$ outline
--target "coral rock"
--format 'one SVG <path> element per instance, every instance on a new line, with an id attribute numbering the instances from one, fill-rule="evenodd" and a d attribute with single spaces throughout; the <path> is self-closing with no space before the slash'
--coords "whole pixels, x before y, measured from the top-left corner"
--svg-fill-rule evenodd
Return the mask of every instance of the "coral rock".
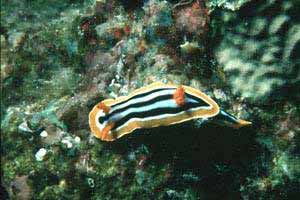
<path id="1" fill-rule="evenodd" d="M 27 200 L 31 199 L 32 191 L 32 190 L 28 184 L 27 182 L 28 180 L 28 176 L 17 176 L 13 182 L 12 183 L 13 192 L 14 192 L 17 198 L 18 199 Z"/>
<path id="2" fill-rule="evenodd" d="M 227 74 L 229 82 L 232 87 L 233 92 L 254 101 L 259 100 L 265 100 L 274 93 L 278 93 L 279 89 L 299 83 L 300 79 L 300 59 L 299 55 L 300 39 L 300 25 L 295 17 L 283 14 L 278 11 L 271 12 L 274 7 L 285 7 L 285 4 L 279 2 L 275 3 L 267 2 L 268 3 L 245 7 L 246 10 L 254 10 L 249 15 L 244 16 L 243 6 L 238 13 L 231 16 L 224 30 L 224 37 L 216 53 L 217 59 Z M 291 13 L 295 12 L 297 6 L 290 6 L 287 13 Z M 263 17 L 261 13 L 269 12 L 271 16 Z M 224 13 L 223 16 L 228 16 L 228 13 Z M 272 95 L 275 97 L 280 97 L 280 95 Z"/>
<path id="3" fill-rule="evenodd" d="M 18 48 L 24 40 L 25 38 L 25 33 L 21 32 L 14 31 L 10 33 L 9 34 L 8 41 L 10 45 L 14 50 Z"/>
<path id="4" fill-rule="evenodd" d="M 186 32 L 195 36 L 198 38 L 202 38 L 206 34 L 208 30 L 208 26 L 209 18 L 208 12 L 204 7 L 199 1 L 197 1 L 191 5 L 181 8 L 182 7 L 177 8 L 178 10 L 175 14 L 175 21 L 177 29 Z"/>

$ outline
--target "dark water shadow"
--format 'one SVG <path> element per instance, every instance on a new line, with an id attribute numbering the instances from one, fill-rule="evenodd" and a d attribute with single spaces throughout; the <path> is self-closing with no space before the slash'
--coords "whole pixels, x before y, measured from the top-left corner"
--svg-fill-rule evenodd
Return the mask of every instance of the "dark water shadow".
<path id="1" fill-rule="evenodd" d="M 105 147 L 120 154 L 125 155 L 137 149 L 142 145 L 145 145 L 150 153 L 150 158 L 146 160 L 148 164 L 160 165 L 169 164 L 172 166 L 172 170 L 171 175 L 166 184 L 165 187 L 181 190 L 185 188 L 190 187 L 197 191 L 201 189 L 201 193 L 210 194 L 206 199 L 224 198 L 231 198 L 237 199 L 241 197 L 239 191 L 241 183 L 245 182 L 247 177 L 254 173 L 252 167 L 255 163 L 260 150 L 258 145 L 255 141 L 255 131 L 250 127 L 237 130 L 230 128 L 222 127 L 215 125 L 205 125 L 200 128 L 194 128 L 190 122 L 182 124 L 145 130 L 137 130 L 127 136 L 121 138 L 111 143 L 106 143 Z"/>

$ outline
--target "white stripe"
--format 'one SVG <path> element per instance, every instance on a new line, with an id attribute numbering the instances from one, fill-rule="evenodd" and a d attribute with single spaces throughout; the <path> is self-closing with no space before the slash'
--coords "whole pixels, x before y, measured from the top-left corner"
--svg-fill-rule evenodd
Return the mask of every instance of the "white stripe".
<path id="1" fill-rule="evenodd" d="M 230 115 L 224 111 L 222 109 L 220 113 L 224 116 L 229 118 L 234 121 L 238 121 L 237 120 L 234 116 Z"/>
<path id="2" fill-rule="evenodd" d="M 145 106 L 133 108 L 130 108 L 122 112 L 118 113 L 115 114 L 110 117 L 110 120 L 114 121 L 118 121 L 118 120 L 123 118 L 132 113 L 135 113 L 144 112 L 156 109 L 165 108 L 177 108 L 178 106 L 175 101 L 174 99 L 170 99 L 166 100 L 158 101 L 152 104 Z M 186 103 L 197 103 L 197 101 L 193 99 L 189 98 L 187 98 L 185 99 Z"/>
<path id="3" fill-rule="evenodd" d="M 169 99 L 167 100 L 159 101 L 149 105 L 140 107 L 132 108 L 130 108 L 120 113 L 117 113 L 115 114 L 110 117 L 110 120 L 115 121 L 116 121 L 123 118 L 128 115 L 132 113 L 149 111 L 150 110 L 162 108 L 174 108 L 178 107 L 178 106 L 174 100 L 175 99 Z"/>
<path id="4" fill-rule="evenodd" d="M 170 114 L 164 114 L 156 116 L 153 116 L 145 118 L 133 118 L 129 120 L 124 124 L 116 129 L 116 131 L 120 130 L 122 127 L 127 126 L 130 122 L 135 121 L 140 121 L 138 122 L 151 120 L 158 119 L 162 119 L 166 118 L 171 117 L 182 114 L 185 112 L 191 112 L 196 111 L 201 109 L 204 110 L 208 110 L 213 108 L 210 105 L 209 107 L 203 106 L 204 107 L 199 107 L 190 109 L 186 111 L 178 112 L 180 113 Z"/>
<path id="5" fill-rule="evenodd" d="M 101 117 L 105 116 L 105 114 L 102 109 L 98 111 L 95 117 L 96 126 L 100 129 L 101 132 L 102 130 L 105 126 L 106 126 L 107 122 L 103 122 L 103 124 L 100 124 L 99 121 L 99 117 Z"/>
<path id="6" fill-rule="evenodd" d="M 137 98 L 132 99 L 127 102 L 116 106 L 112 106 L 112 110 L 111 108 L 110 113 L 114 111 L 131 105 L 142 102 L 146 102 L 151 100 L 159 96 L 164 95 L 170 95 L 174 94 L 175 90 L 175 87 L 174 89 L 168 90 L 164 90 L 156 92 L 150 93 L 150 94 L 143 97 Z"/>

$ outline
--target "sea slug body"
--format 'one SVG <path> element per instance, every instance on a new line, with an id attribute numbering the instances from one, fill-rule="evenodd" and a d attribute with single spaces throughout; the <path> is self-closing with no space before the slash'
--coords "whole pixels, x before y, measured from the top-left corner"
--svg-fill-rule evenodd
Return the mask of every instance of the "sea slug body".
<path id="1" fill-rule="evenodd" d="M 136 90 L 127 96 L 119 97 L 115 99 L 106 99 L 95 105 L 89 115 L 89 122 L 91 130 L 96 137 L 105 141 L 112 141 L 132 132 L 137 129 L 142 128 L 149 128 L 161 126 L 166 126 L 179 123 L 193 119 L 202 118 L 210 118 L 217 115 L 221 115 L 220 119 L 224 119 L 233 123 L 238 127 L 249 124 L 251 123 L 249 122 L 237 119 L 233 116 L 223 111 L 221 111 L 217 103 L 208 96 L 200 91 L 191 87 L 183 85 L 179 86 L 157 82 Z"/>

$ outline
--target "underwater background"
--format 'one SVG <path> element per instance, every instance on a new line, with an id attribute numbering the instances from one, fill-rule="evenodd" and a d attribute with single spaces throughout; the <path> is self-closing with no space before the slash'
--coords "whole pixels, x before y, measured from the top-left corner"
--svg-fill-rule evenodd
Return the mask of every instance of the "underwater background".
<path id="1" fill-rule="evenodd" d="M 300 199 L 300 0 L 141 0 L 64 0 L 1 0 L 1 199 L 188 199 Z M 172 126 L 138 130 L 113 142 L 100 141 L 91 134 L 88 121 L 88 115 L 93 106 L 104 99 L 125 95 L 137 88 L 150 84 L 156 81 L 188 85 L 201 90 L 210 96 L 225 110 L 238 117 L 252 122 L 252 126 L 236 129 L 199 120 L 194 120 Z"/>

